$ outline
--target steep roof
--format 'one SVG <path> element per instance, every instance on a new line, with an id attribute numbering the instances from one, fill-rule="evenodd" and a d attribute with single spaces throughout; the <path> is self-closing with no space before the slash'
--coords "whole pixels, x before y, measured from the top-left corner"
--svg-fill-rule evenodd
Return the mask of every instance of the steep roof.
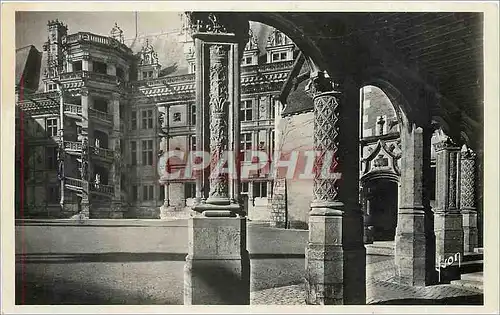
<path id="1" fill-rule="evenodd" d="M 16 48 L 15 69 L 15 83 L 16 85 L 20 84 L 21 78 L 25 71 L 31 49 L 35 49 L 34 48 L 33 44 L 28 46 L 24 47 L 17 49 Z"/>
<path id="2" fill-rule="evenodd" d="M 32 45 L 16 49 L 15 72 L 15 84 L 19 85 L 22 79 L 26 89 L 33 90 L 37 88 L 40 72 L 40 54 L 38 50 Z"/>

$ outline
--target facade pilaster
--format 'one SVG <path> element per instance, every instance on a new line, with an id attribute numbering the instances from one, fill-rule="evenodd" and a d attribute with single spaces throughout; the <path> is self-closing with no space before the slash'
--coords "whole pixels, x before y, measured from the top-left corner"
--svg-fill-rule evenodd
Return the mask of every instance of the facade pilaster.
<path id="1" fill-rule="evenodd" d="M 80 161 L 80 178 L 82 182 L 82 192 L 80 206 L 81 206 L 80 215 L 85 218 L 90 218 L 90 180 L 91 172 L 89 142 L 89 91 L 86 89 L 82 89 L 81 92 L 82 118 L 82 125 L 81 132 L 79 136 L 82 146 Z"/>
<path id="2" fill-rule="evenodd" d="M 122 167 L 121 146 L 120 142 L 121 136 L 120 121 L 120 95 L 117 93 L 113 93 L 111 101 L 113 128 L 111 133 L 110 146 L 114 153 L 114 158 L 111 167 L 110 177 L 111 177 L 114 188 L 111 205 L 110 218 L 123 218 L 123 210 L 121 196 L 121 177 Z"/>
<path id="3" fill-rule="evenodd" d="M 476 154 L 470 149 L 464 146 L 461 151 L 460 158 L 460 211 L 462 215 L 463 222 L 464 244 L 464 253 L 473 252 L 478 246 L 478 226 L 476 202 Z"/>
<path id="4" fill-rule="evenodd" d="M 354 84 L 347 84 L 347 80 L 337 81 L 327 78 L 322 71 L 311 77 L 309 92 L 314 98 L 314 146 L 319 156 L 315 164 L 315 175 L 313 187 L 313 199 L 309 220 L 309 238 L 306 250 L 306 303 L 323 305 L 342 304 L 365 304 L 366 275 L 365 270 L 365 250 L 363 242 L 363 219 L 359 204 L 359 153 L 358 138 L 359 134 L 357 120 L 359 115 L 358 94 Z"/>
<path id="5" fill-rule="evenodd" d="M 430 157 L 430 143 L 432 132 L 431 124 L 423 123 L 419 126 L 415 123 L 407 123 L 402 126 L 400 134 L 402 148 L 400 185 L 399 190 L 399 198 L 398 218 L 395 239 L 395 254 L 396 278 L 399 283 L 414 286 L 423 286 L 431 284 L 434 280 L 435 254 L 435 243 L 433 227 L 433 219 L 429 199 Z"/>
<path id="6" fill-rule="evenodd" d="M 463 236 L 464 238 L 462 216 L 460 212 L 460 177 L 460 149 L 449 137 L 435 144 L 436 154 L 436 206 L 434 210 L 434 230 L 436 238 L 436 265 L 439 264 L 440 280 L 443 281 L 460 279 L 459 262 L 455 261 L 451 266 L 447 264 L 441 264 L 441 262 L 446 261 L 450 256 L 454 258 L 457 253 L 463 258 Z"/>
<path id="7" fill-rule="evenodd" d="M 237 20 L 225 13 L 196 13 L 187 13 L 195 43 L 196 59 L 196 109 L 196 147 L 212 154 L 209 166 L 197 179 L 197 196 L 193 210 L 200 214 L 189 219 L 188 230 L 189 238 L 184 277 L 184 304 L 249 304 L 250 292 L 250 263 L 246 243 L 246 221 L 239 199 L 239 176 L 235 171 L 234 158 L 227 152 L 239 152 L 239 133 L 240 125 L 238 116 L 240 100 L 240 57 L 248 37 L 248 21 Z M 229 172 L 221 171 L 219 163 L 226 159 L 229 159 Z"/>

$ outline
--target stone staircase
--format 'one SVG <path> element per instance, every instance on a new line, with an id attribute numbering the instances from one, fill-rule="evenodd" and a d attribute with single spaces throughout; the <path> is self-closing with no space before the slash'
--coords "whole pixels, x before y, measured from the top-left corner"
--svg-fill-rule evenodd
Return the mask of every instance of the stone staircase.
<path id="1" fill-rule="evenodd" d="M 476 248 L 475 252 L 469 253 L 465 253 L 461 265 L 460 269 L 461 273 L 461 279 L 457 280 L 451 281 L 451 285 L 457 286 L 479 292 L 483 292 L 483 248 Z"/>
<path id="2" fill-rule="evenodd" d="M 451 285 L 478 292 L 483 292 L 483 248 L 476 248 L 474 252 L 465 253 L 460 264 L 461 279 L 457 280 L 451 281 Z M 394 256 L 394 241 L 377 241 L 371 244 L 365 244 L 366 250 L 368 255 L 385 256 Z"/>

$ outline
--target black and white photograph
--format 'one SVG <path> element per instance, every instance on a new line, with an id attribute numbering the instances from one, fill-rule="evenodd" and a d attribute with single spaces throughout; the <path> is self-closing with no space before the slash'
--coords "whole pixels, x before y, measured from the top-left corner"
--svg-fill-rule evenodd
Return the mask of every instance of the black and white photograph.
<path id="1" fill-rule="evenodd" d="M 321 4 L 243 2 L 240 9 L 229 3 L 186 4 L 115 2 L 74 5 L 63 2 L 43 3 L 33 7 L 13 2 L 8 9 L 12 23 L 2 22 L 2 99 L 2 277 L 12 279 L 8 315 L 28 306 L 102 306 L 168 306 L 297 306 L 293 310 L 310 312 L 306 306 L 363 306 L 359 312 L 377 312 L 379 307 L 399 305 L 398 311 L 422 313 L 445 309 L 463 312 L 498 312 L 498 151 L 498 92 L 498 2 L 422 4 L 422 8 L 380 2 L 377 8 L 359 5 L 357 10 L 329 2 Z M 13 38 L 6 45 L 3 39 L 9 31 Z M 342 309 L 324 308 L 329 313 Z"/>

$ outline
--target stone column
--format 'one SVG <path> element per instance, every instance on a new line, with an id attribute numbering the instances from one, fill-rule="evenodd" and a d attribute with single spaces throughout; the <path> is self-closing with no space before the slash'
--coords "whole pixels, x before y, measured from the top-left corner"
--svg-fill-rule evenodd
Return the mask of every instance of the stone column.
<path id="1" fill-rule="evenodd" d="M 462 149 L 460 156 L 460 209 L 463 221 L 464 245 L 464 253 L 473 252 L 478 246 L 478 234 L 476 202 L 476 185 L 475 181 L 476 177 L 476 155 L 471 149 L 464 146 Z"/>
<path id="2" fill-rule="evenodd" d="M 163 139 L 161 150 L 166 153 L 170 150 L 169 140 L 170 138 L 169 134 L 170 110 L 170 105 L 166 104 L 164 106 L 164 112 L 162 124 L 161 126 L 162 132 L 161 132 Z M 174 207 L 171 207 L 170 202 L 170 181 L 161 181 L 160 179 L 160 183 L 164 185 L 163 190 L 164 188 L 164 202 L 160 209 L 160 219 L 166 219 L 170 217 L 169 214 L 175 211 Z"/>
<path id="3" fill-rule="evenodd" d="M 364 186 L 362 192 L 362 200 L 364 207 L 364 243 L 367 244 L 373 244 L 374 240 L 374 234 L 373 236 L 374 231 L 373 220 L 371 208 L 371 199 L 372 197 L 370 191 L 370 187 L 368 187 Z"/>
<path id="4" fill-rule="evenodd" d="M 92 60 L 91 60 L 89 55 L 84 55 L 82 59 L 82 70 L 85 71 L 89 71 L 89 72 L 93 71 L 93 65 Z"/>
<path id="5" fill-rule="evenodd" d="M 82 141 L 82 149 L 80 159 L 80 178 L 82 181 L 82 186 L 81 207 L 80 216 L 84 218 L 90 218 L 90 187 L 89 180 L 91 175 L 90 168 L 90 161 L 89 138 L 89 116 L 88 112 L 89 106 L 89 93 L 87 89 L 82 89 L 81 92 L 82 118 L 82 128 L 80 138 L 81 143 Z"/>
<path id="6" fill-rule="evenodd" d="M 120 95 L 117 93 L 113 93 L 111 102 L 113 121 L 113 128 L 110 141 L 110 147 L 114 152 L 114 159 L 111 166 L 111 177 L 114 188 L 111 205 L 110 218 L 123 218 L 123 212 L 121 196 L 121 176 L 122 162 L 120 140 L 121 136 L 120 123 Z"/>
<path id="7" fill-rule="evenodd" d="M 460 193 L 459 188 L 460 160 L 460 147 L 453 143 L 449 137 L 435 144 L 436 154 L 436 207 L 434 210 L 434 229 L 436 240 L 436 265 L 448 260 L 449 256 L 454 257 L 458 252 L 463 258 L 463 225 L 459 202 Z M 447 264 L 440 268 L 440 281 L 446 281 L 460 279 L 459 262 L 455 260 L 452 265 L 448 266 Z"/>
<path id="8" fill-rule="evenodd" d="M 359 106 L 356 102 L 360 100 L 354 84 L 335 84 L 321 72 L 311 76 L 309 91 L 314 100 L 314 148 L 320 155 L 315 165 L 315 175 L 309 223 L 309 238 L 306 250 L 306 303 L 323 305 L 342 304 L 366 304 L 365 248 L 363 242 L 363 218 L 359 203 L 359 132 L 358 128 Z M 321 175 L 324 166 L 329 160 L 333 163 L 325 172 L 333 172 L 333 176 L 328 178 Z"/>
<path id="9" fill-rule="evenodd" d="M 228 151 L 239 152 L 239 122 L 238 117 L 240 98 L 239 88 L 240 84 L 240 57 L 248 37 L 248 21 L 238 20 L 226 13 L 215 14 L 211 13 L 188 13 L 188 18 L 192 27 L 192 33 L 195 43 L 197 65 L 196 70 L 196 94 L 197 108 L 196 135 L 197 147 L 211 153 L 210 168 L 197 179 L 197 199 L 193 209 L 200 214 L 189 219 L 188 230 L 189 236 L 184 278 L 184 304 L 249 304 L 250 292 L 250 263 L 246 243 L 246 221 L 238 198 L 239 176 L 231 172 L 210 176 L 210 171 L 215 169 L 217 164 Z M 234 164 L 229 155 L 230 167 Z"/>
<path id="10" fill-rule="evenodd" d="M 433 220 L 429 201 L 428 182 L 430 175 L 430 142 L 432 131 L 430 124 L 426 124 L 422 127 L 414 123 L 407 123 L 402 126 L 400 134 L 402 149 L 400 187 L 398 217 L 395 239 L 395 259 L 397 280 L 402 284 L 414 286 L 424 286 L 430 284 L 434 281 L 435 247 L 435 241 L 433 237 Z"/>

